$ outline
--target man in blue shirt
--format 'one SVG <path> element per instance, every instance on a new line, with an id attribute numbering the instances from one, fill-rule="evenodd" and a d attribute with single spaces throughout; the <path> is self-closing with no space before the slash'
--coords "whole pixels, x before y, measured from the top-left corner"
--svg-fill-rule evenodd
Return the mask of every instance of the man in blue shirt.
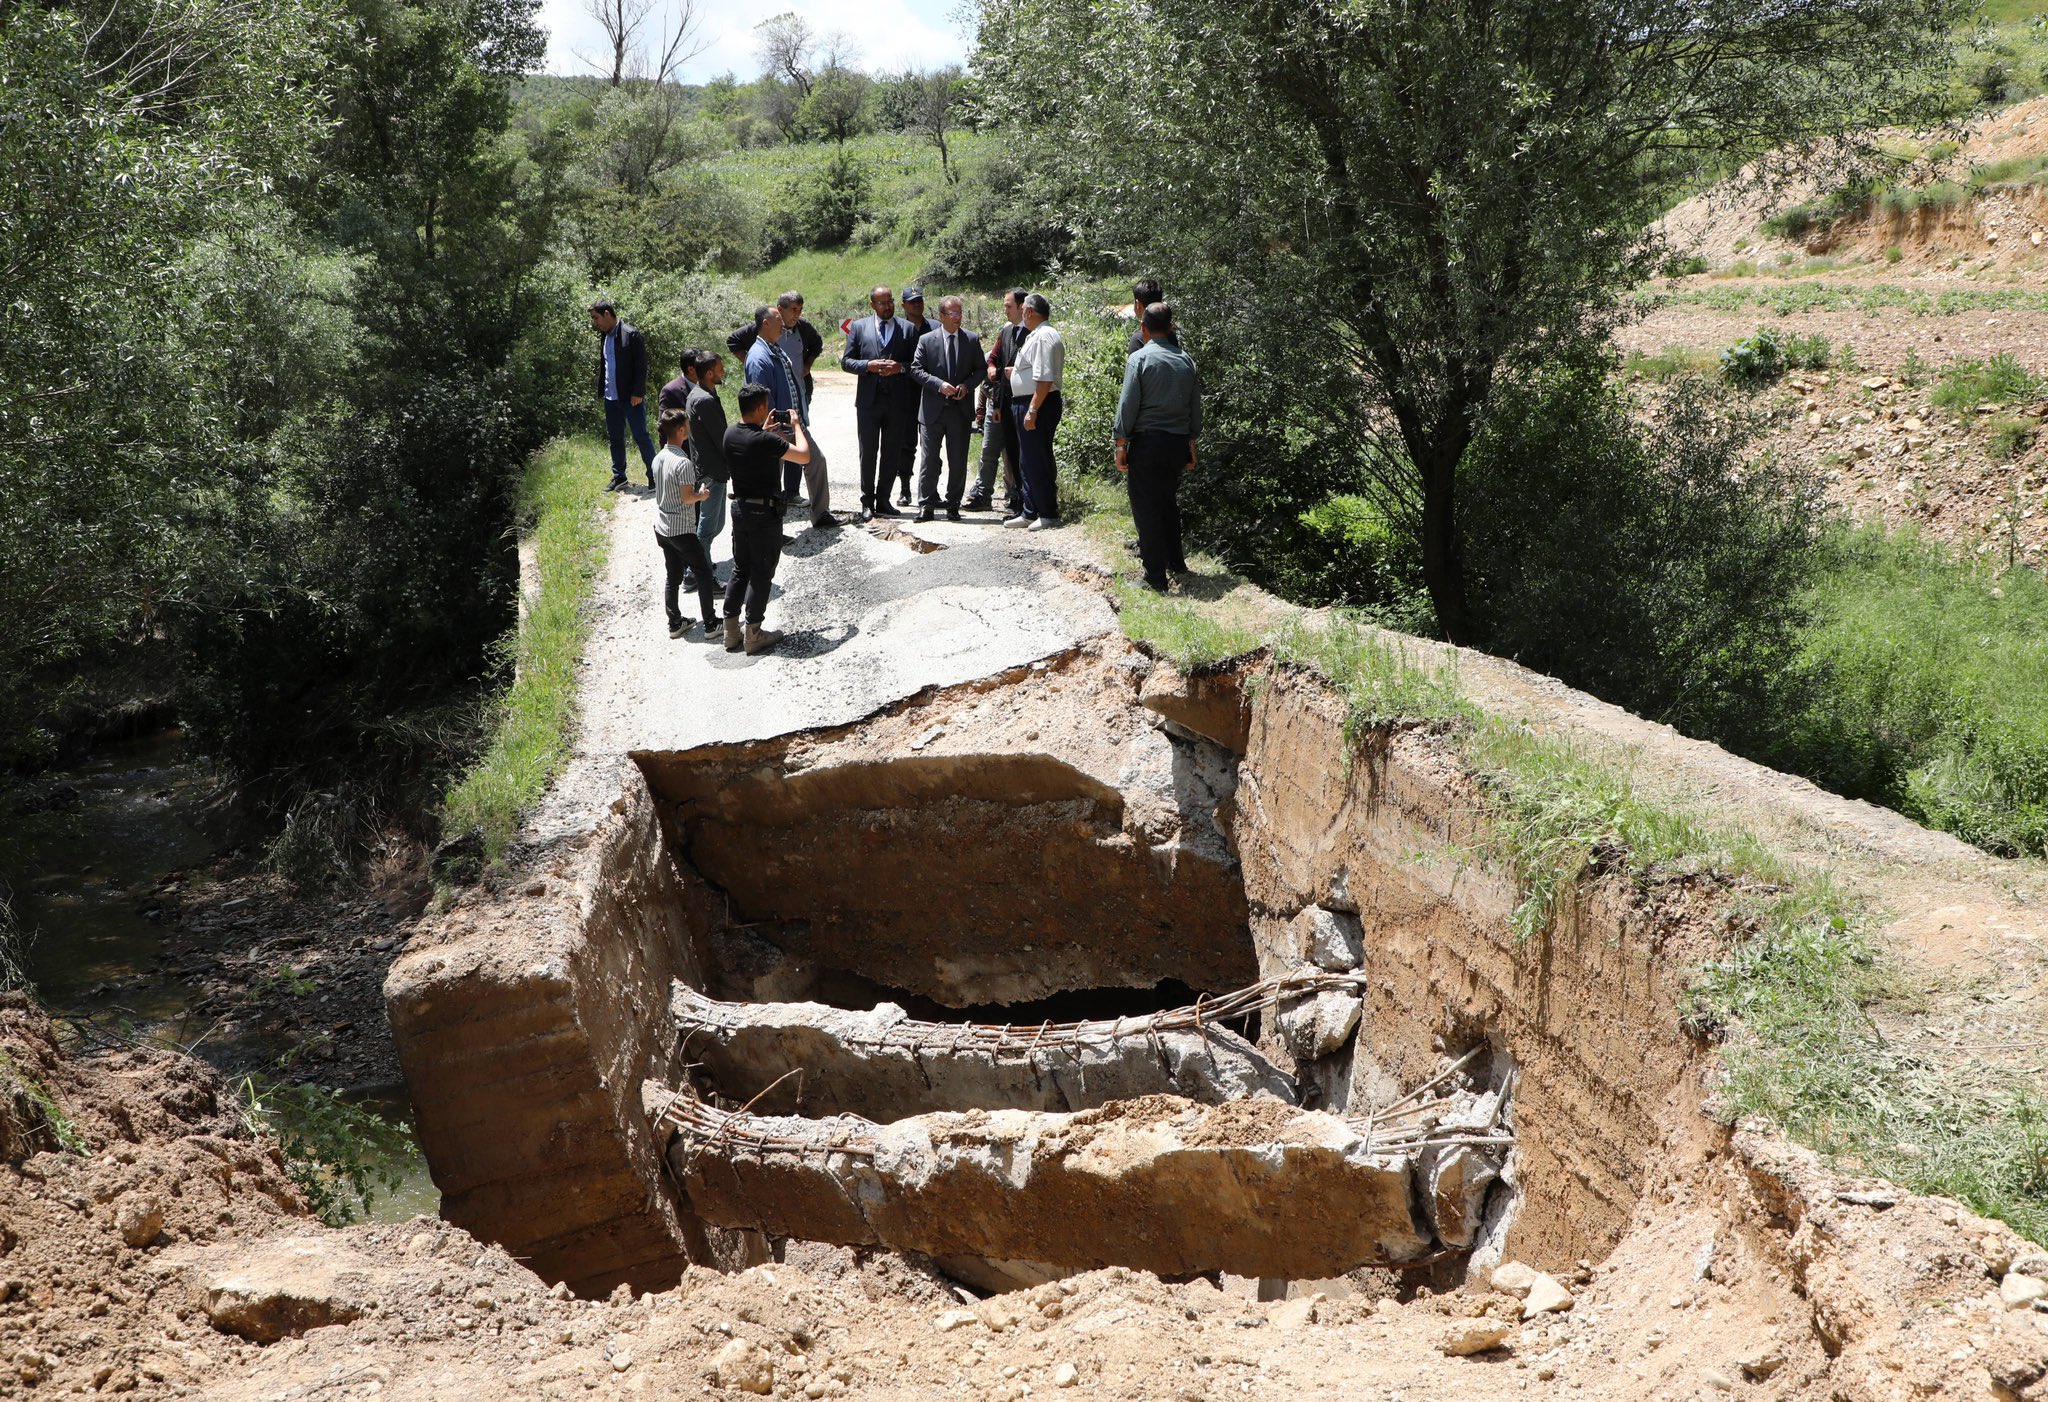
<path id="1" fill-rule="evenodd" d="M 796 344 L 775 307 L 761 306 L 754 313 L 756 340 L 746 355 L 746 380 L 769 388 L 771 411 L 789 416 L 786 420 L 809 425 L 809 404 L 802 386 L 802 372 L 783 349 L 785 340 L 793 350 Z M 784 461 L 783 470 L 783 498 L 786 508 L 800 504 L 796 488 L 801 480 L 809 493 L 809 520 L 814 527 L 825 528 L 837 524 L 830 512 L 828 468 L 823 450 L 813 440 L 805 462 Z"/>
<path id="2" fill-rule="evenodd" d="M 1196 467 L 1196 440 L 1202 424 L 1200 381 L 1195 361 L 1177 343 L 1170 305 L 1156 301 L 1147 307 L 1140 323 L 1141 348 L 1129 357 L 1113 428 L 1117 468 L 1125 474 L 1138 538 L 1146 588 L 1165 593 L 1169 574 L 1187 574 L 1178 495 L 1182 476 Z"/>
<path id="3" fill-rule="evenodd" d="M 770 390 L 770 412 L 787 414 L 809 426 L 808 405 L 803 394 L 800 371 L 791 362 L 781 347 L 785 326 L 776 308 L 762 305 L 754 314 L 756 340 L 748 351 L 745 364 L 745 381 L 766 386 Z M 783 494 L 787 505 L 794 505 L 801 472 L 800 465 L 786 462 L 783 467 L 784 481 Z"/>
<path id="4" fill-rule="evenodd" d="M 647 352 L 643 332 L 620 319 L 611 300 L 603 298 L 589 305 L 590 322 L 601 338 L 595 369 L 595 387 L 604 406 L 613 475 L 608 490 L 619 491 L 628 487 L 625 451 L 626 431 L 630 428 L 648 474 L 649 487 L 653 486 L 652 462 L 656 453 L 647 426 L 644 404 L 648 373 Z"/>

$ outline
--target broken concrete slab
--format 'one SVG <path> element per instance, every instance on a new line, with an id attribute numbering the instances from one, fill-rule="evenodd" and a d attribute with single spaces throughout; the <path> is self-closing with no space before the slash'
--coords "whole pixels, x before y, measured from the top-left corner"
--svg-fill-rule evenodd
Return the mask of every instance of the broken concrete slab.
<path id="1" fill-rule="evenodd" d="M 678 1068 L 695 1066 L 710 1090 L 765 1114 L 854 1115 L 885 1122 L 928 1112 L 1010 1108 L 1037 1111 L 1077 1111 L 1150 1094 L 1172 1094 L 1207 1105 L 1260 1094 L 1293 1103 L 1294 1083 L 1248 1043 L 1212 1019 L 1199 1030 L 1160 1029 L 1149 1017 L 1045 1028 L 1021 1027 L 1008 1039 L 970 1038 L 960 1025 L 915 1021 L 893 1003 L 860 1013 L 813 1003 L 743 1004 L 714 1000 L 678 980 L 672 996 Z"/>
<path id="2" fill-rule="evenodd" d="M 1249 741 L 1250 715 L 1239 668 L 1189 675 L 1162 661 L 1147 676 L 1140 693 L 1140 704 L 1174 724 L 1239 756 L 1245 752 Z"/>
<path id="3" fill-rule="evenodd" d="M 1324 991 L 1281 1006 L 1275 1021 L 1281 1041 L 1292 1055 L 1307 1061 L 1331 1054 L 1343 1046 L 1358 1026 L 1362 1007 L 1362 1000 L 1352 992 Z"/>
<path id="4" fill-rule="evenodd" d="M 1151 1096 L 1069 1116 L 1012 1111 L 928 1115 L 883 1126 L 848 1117 L 823 1120 L 728 1115 L 679 1097 L 657 1120 L 673 1133 L 667 1159 L 695 1210 L 714 1223 L 848 1245 L 882 1245 L 932 1254 L 1032 1260 L 1076 1268 L 1121 1265 L 1168 1275 L 1215 1271 L 1292 1278 L 1332 1276 L 1365 1265 L 1413 1261 L 1433 1248 L 1433 1230 L 1414 1216 L 1414 1156 L 1380 1153 L 1353 1122 L 1260 1099 L 1207 1108 L 1174 1097 Z"/>
<path id="5" fill-rule="evenodd" d="M 369 1286 L 375 1272 L 369 1262 L 324 1240 L 310 1237 L 289 1237 L 261 1244 L 234 1259 L 199 1273 L 194 1288 L 200 1304 L 214 1328 L 260 1343 L 270 1343 L 317 1328 L 354 1321 L 367 1311 Z"/>

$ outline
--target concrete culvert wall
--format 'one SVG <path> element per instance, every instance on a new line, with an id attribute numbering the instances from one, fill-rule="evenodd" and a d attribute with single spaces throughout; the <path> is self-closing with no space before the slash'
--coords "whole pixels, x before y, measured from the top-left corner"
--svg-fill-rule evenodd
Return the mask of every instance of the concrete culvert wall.
<path id="1" fill-rule="evenodd" d="M 740 1228 L 965 1257 L 1304 1276 L 1374 1260 L 1509 1253 L 1543 1266 L 1605 1253 L 1640 1196 L 1718 1142 L 1697 1109 L 1697 1050 L 1678 1028 L 1677 987 L 1707 923 L 1705 897 L 1600 884 L 1544 939 L 1515 941 L 1512 884 L 1469 859 L 1476 799 L 1440 737 L 1400 730 L 1347 766 L 1340 703 L 1314 680 L 1276 672 L 1251 700 L 1234 674 L 1187 681 L 1107 640 L 1098 651 L 910 701 L 857 725 L 754 744 L 635 756 L 613 817 L 535 886 L 472 897 L 395 968 L 388 990 L 427 1152 L 452 1218 L 586 1292 L 672 1279 L 685 1263 L 744 1260 Z M 1156 984 L 1211 994 L 1316 971 L 1347 976 L 1263 1010 L 1252 1046 L 1218 1029 L 1147 1055 L 977 1064 L 972 1075 L 858 1047 L 909 1019 L 880 1004 L 895 990 L 945 1011 L 1126 988 L 1143 1014 Z M 1212 1248 L 1148 1234 L 1147 1205 L 1172 1218 L 1253 1160 L 1270 1163 L 1276 1195 L 1238 1204 L 1269 1226 L 1214 1224 Z M 1470 1145 L 1374 1142 L 1370 1121 L 1469 1053 L 1460 1071 L 1402 1110 L 1408 1130 L 1488 1107 Z M 1205 1139 L 1200 1103 L 1265 1106 L 1296 1151 Z M 654 1121 L 680 1097 L 757 1137 L 693 1142 Z M 850 1113 L 887 1153 L 850 1156 L 831 1117 Z M 1141 1167 L 1127 1176 L 1087 1169 L 1099 1141 Z M 1504 1187 L 1488 1192 L 1509 1129 L 1518 1137 Z M 1332 1214 L 1361 1227 L 1312 1252 Z M 971 1198 L 982 1230 L 942 1225 Z M 528 1128 L 501 1134 L 492 1106 Z M 1153 1105 L 1140 1123 L 1116 1107 Z"/>

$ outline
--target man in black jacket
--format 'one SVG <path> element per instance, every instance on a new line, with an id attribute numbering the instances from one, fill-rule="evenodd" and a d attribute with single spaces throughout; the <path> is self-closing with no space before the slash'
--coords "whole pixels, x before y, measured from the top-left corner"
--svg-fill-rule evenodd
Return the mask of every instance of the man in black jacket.
<path id="1" fill-rule="evenodd" d="M 601 337 L 595 368 L 595 388 L 604 407 L 612 467 L 612 479 L 607 490 L 620 491 L 628 487 L 625 448 L 626 431 L 630 427 L 647 473 L 649 487 L 653 487 L 652 462 L 656 452 L 647 427 L 645 405 L 648 371 L 647 350 L 642 332 L 619 318 L 614 303 L 604 298 L 588 307 L 592 325 Z"/>
<path id="2" fill-rule="evenodd" d="M 691 441 L 701 484 L 709 489 L 710 496 L 698 506 L 698 534 L 708 560 L 715 540 L 725 530 L 730 469 L 723 452 L 723 439 L 729 422 L 717 391 L 725 376 L 724 359 L 713 351 L 697 351 L 694 355 L 694 383 L 686 404 L 691 427 Z"/>

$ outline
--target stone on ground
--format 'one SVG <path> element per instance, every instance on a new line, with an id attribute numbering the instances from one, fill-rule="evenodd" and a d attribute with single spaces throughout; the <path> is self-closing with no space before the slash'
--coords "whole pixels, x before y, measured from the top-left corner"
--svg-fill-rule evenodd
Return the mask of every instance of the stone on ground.
<path id="1" fill-rule="evenodd" d="M 714 1375 L 719 1386 L 729 1390 L 765 1396 L 774 1390 L 775 1369 L 772 1361 L 762 1349 L 750 1340 L 733 1339 L 720 1350 L 714 1361 Z"/>
<path id="2" fill-rule="evenodd" d="M 314 1329 L 356 1320 L 366 1312 L 364 1289 L 372 1274 L 369 1263 L 327 1241 L 309 1237 L 292 1237 L 257 1245 L 246 1254 L 204 1275 L 199 1288 L 202 1306 L 215 1329 L 267 1344 Z"/>
<path id="3" fill-rule="evenodd" d="M 1566 1287 L 1550 1275 L 1539 1273 L 1535 1277 L 1524 1299 L 1522 1317 L 1526 1320 L 1542 1314 L 1569 1310 L 1575 1302 L 1574 1297 Z"/>

